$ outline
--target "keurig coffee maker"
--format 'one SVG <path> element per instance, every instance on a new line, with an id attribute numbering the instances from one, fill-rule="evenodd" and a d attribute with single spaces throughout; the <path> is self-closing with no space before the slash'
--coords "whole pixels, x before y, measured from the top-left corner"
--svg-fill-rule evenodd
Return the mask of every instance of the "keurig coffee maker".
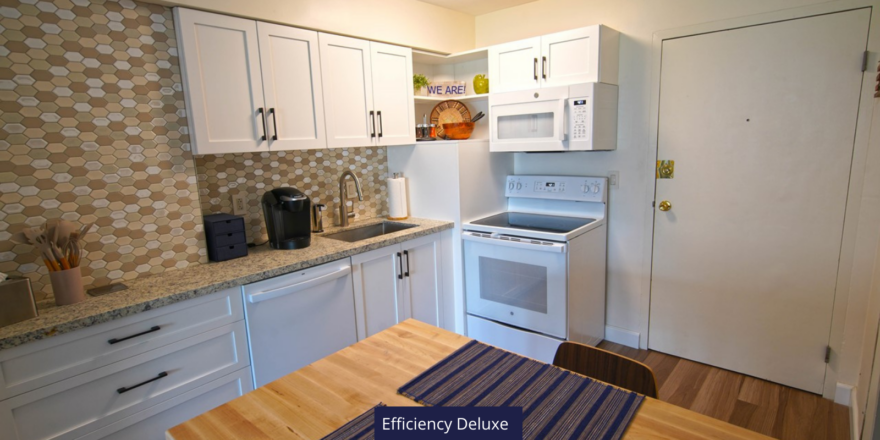
<path id="1" fill-rule="evenodd" d="M 278 188 L 267 191 L 262 198 L 262 203 L 271 247 L 277 249 L 301 249 L 309 246 L 311 236 L 310 213 L 310 200 L 305 194 L 295 188 L 286 187 Z"/>

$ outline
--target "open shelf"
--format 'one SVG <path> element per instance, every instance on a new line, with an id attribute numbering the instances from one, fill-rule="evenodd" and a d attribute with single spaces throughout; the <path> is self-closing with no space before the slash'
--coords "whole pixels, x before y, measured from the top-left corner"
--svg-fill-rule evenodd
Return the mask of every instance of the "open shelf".
<path id="1" fill-rule="evenodd" d="M 488 57 L 488 48 L 481 48 L 447 55 L 435 53 L 414 49 L 413 52 L 413 62 L 423 64 L 440 65 L 455 64 L 478 60 L 486 60 Z"/>
<path id="2" fill-rule="evenodd" d="M 416 103 L 421 103 L 440 102 L 448 100 L 469 101 L 477 102 L 482 101 L 487 101 L 489 94 L 481 94 L 477 95 L 474 95 L 442 97 L 416 96 L 414 98 Z"/>

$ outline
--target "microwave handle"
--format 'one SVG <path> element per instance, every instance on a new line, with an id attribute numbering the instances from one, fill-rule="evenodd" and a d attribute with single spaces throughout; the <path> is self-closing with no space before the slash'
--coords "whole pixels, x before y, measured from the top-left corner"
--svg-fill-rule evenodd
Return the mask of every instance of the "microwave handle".
<path id="1" fill-rule="evenodd" d="M 499 238 L 489 238 L 479 236 L 472 232 L 463 232 L 462 235 L 463 240 L 486 244 L 510 247 L 533 251 L 539 251 L 553 253 L 564 253 L 566 249 L 566 245 L 562 243 L 542 244 L 537 244 L 521 241 L 515 241 L 503 240 Z"/>

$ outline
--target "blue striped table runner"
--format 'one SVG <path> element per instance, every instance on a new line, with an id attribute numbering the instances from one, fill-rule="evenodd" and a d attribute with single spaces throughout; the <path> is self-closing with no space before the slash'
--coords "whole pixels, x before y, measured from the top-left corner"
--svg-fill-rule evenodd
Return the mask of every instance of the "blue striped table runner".
<path id="1" fill-rule="evenodd" d="M 323 440 L 372 440 L 375 438 L 374 423 L 374 412 L 377 407 L 386 406 L 382 403 L 379 404 L 352 420 L 322 439 Z"/>
<path id="2" fill-rule="evenodd" d="M 473 340 L 400 388 L 399 393 L 427 406 L 512 406 L 524 408 L 523 439 L 589 439 L 616 440 L 622 436 L 645 396 L 616 388 L 553 366 L 486 345 L 477 341 Z"/>

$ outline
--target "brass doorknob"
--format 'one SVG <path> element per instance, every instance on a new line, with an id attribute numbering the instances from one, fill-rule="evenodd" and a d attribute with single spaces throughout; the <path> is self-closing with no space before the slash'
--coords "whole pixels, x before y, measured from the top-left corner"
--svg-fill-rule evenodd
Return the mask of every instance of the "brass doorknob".
<path id="1" fill-rule="evenodd" d="M 672 204 L 668 201 L 665 200 L 660 202 L 659 207 L 660 210 L 665 212 L 671 210 L 672 206 Z"/>

